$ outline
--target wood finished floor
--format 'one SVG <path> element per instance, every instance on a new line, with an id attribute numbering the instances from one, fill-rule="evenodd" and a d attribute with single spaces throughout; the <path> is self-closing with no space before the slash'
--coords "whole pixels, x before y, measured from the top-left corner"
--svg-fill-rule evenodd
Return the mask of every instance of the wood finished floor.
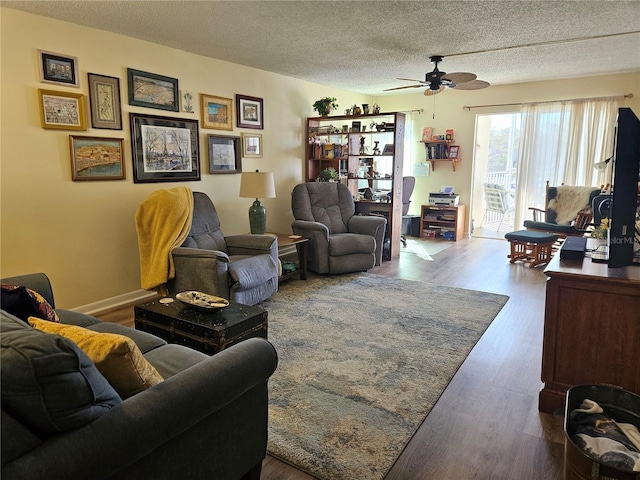
<path id="1" fill-rule="evenodd" d="M 541 387 L 540 375 L 545 293 L 545 277 L 542 266 L 532 269 L 520 264 L 510 265 L 506 256 L 508 248 L 507 241 L 482 238 L 465 238 L 433 256 L 433 261 L 426 261 L 413 254 L 406 253 L 369 271 L 382 275 L 508 295 L 510 299 L 472 351 L 434 407 L 387 475 L 384 480 L 471 480 L 562 480 L 564 467 L 562 417 L 538 413 L 537 409 L 538 393 Z M 315 478 L 269 456 L 263 464 L 261 480 L 307 480 Z M 115 310 L 100 317 L 132 326 L 132 308 Z"/>

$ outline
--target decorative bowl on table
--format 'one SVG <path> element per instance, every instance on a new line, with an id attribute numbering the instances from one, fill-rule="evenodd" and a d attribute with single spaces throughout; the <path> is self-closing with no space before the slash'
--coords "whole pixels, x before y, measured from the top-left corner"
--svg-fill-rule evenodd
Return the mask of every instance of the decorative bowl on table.
<path id="1" fill-rule="evenodd" d="M 178 300 L 188 307 L 203 312 L 207 312 L 209 313 L 228 306 L 230 302 L 226 299 L 220 297 L 196 291 L 187 291 L 176 294 L 176 299 Z"/>

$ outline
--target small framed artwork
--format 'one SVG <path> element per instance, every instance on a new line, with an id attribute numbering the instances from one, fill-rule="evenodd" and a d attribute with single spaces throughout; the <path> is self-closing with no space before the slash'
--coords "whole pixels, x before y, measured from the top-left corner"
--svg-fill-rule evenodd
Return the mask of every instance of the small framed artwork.
<path id="1" fill-rule="evenodd" d="M 240 137 L 212 135 L 208 135 L 209 169 L 209 174 L 242 173 L 241 164 Z"/>
<path id="2" fill-rule="evenodd" d="M 243 157 L 247 157 L 260 158 L 263 156 L 262 151 L 262 134 L 246 133 L 242 133 L 243 153 Z"/>
<path id="3" fill-rule="evenodd" d="M 200 172 L 198 130 L 198 120 L 153 116 L 135 113 L 130 113 L 131 142 L 132 154 L 134 183 L 174 182 L 181 181 L 193 181 L 200 180 Z"/>
<path id="4" fill-rule="evenodd" d="M 115 77 L 106 76 L 90 73 L 88 73 L 90 107 L 92 128 L 105 129 L 122 130 L 121 105 L 119 79 Z"/>
<path id="5" fill-rule="evenodd" d="M 352 125 L 351 130 L 353 132 L 360 132 L 361 130 L 361 122 L 359 121 L 352 121 Z"/>
<path id="6" fill-rule="evenodd" d="M 450 147 L 449 145 L 448 158 L 453 159 L 457 159 L 459 155 L 459 151 L 460 147 L 457 145 L 451 145 Z"/>
<path id="7" fill-rule="evenodd" d="M 177 79 L 156 74 L 141 71 L 128 68 L 128 101 L 130 105 L 152 108 L 171 111 L 179 112 L 179 92 Z"/>
<path id="8" fill-rule="evenodd" d="M 72 181 L 105 180 L 118 180 L 125 179 L 124 152 L 124 139 L 117 138 L 80 136 L 69 135 L 70 144 L 72 175 Z"/>
<path id="9" fill-rule="evenodd" d="M 392 144 L 385 144 L 384 148 L 383 149 L 382 155 L 393 155 L 394 153 L 394 145 Z"/>
<path id="10" fill-rule="evenodd" d="M 79 88 L 78 75 L 77 58 L 72 56 L 64 55 L 46 51 L 39 50 L 39 66 L 41 77 L 41 82 L 46 83 L 51 83 Z"/>
<path id="11" fill-rule="evenodd" d="M 236 94 L 237 126 L 240 128 L 244 128 L 263 129 L 263 99 L 254 97 Z"/>
<path id="12" fill-rule="evenodd" d="M 41 127 L 47 129 L 80 130 L 87 130 L 85 117 L 86 119 L 84 96 L 80 94 L 58 91 L 39 89 L 39 97 L 41 120 Z"/>
<path id="13" fill-rule="evenodd" d="M 225 130 L 233 130 L 233 99 L 203 94 L 201 95 L 202 128 Z"/>
<path id="14" fill-rule="evenodd" d="M 182 111 L 188 113 L 195 113 L 194 110 L 194 106 L 193 101 L 194 97 L 192 93 L 188 91 L 182 91 L 181 93 L 182 107 Z"/>

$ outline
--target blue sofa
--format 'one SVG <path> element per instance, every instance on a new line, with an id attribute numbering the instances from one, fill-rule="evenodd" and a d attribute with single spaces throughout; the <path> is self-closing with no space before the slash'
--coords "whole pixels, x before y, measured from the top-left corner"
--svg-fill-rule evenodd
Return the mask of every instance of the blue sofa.
<path id="1" fill-rule="evenodd" d="M 80 326 L 96 332 L 119 333 L 133 339 L 145 358 L 165 380 L 113 405 L 101 404 L 102 413 L 88 424 L 65 431 L 44 433 L 27 425 L 32 420 L 28 413 L 7 406 L 15 404 L 15 388 L 5 379 L 16 378 L 14 367 L 24 369 L 22 362 L 29 347 L 19 346 L 24 335 L 59 336 L 38 331 L 4 310 L 0 311 L 2 355 L 1 477 L 6 480 L 23 479 L 108 480 L 171 479 L 259 480 L 262 459 L 266 456 L 268 403 L 267 382 L 277 365 L 277 354 L 269 341 L 257 338 L 246 340 L 212 357 L 182 346 L 170 344 L 150 334 L 67 310 L 55 309 L 62 323 Z M 44 273 L 2 279 L 5 284 L 25 286 L 39 293 L 51 306 L 55 307 L 51 284 Z M 56 341 L 65 348 L 78 348 L 69 340 L 59 337 Z M 40 340 L 52 340 L 48 337 L 36 336 Z"/>

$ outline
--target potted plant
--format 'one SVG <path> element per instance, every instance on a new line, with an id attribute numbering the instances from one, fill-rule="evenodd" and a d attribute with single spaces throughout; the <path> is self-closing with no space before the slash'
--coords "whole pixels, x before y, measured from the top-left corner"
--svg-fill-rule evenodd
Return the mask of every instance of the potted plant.
<path id="1" fill-rule="evenodd" d="M 320 172 L 319 177 L 320 181 L 323 182 L 337 181 L 339 177 L 337 171 L 332 167 L 330 167 L 325 169 Z"/>
<path id="2" fill-rule="evenodd" d="M 330 114 L 332 110 L 337 109 L 338 107 L 337 101 L 335 97 L 323 97 L 315 102 L 313 105 L 314 110 L 317 111 L 320 116 L 326 116 Z"/>

